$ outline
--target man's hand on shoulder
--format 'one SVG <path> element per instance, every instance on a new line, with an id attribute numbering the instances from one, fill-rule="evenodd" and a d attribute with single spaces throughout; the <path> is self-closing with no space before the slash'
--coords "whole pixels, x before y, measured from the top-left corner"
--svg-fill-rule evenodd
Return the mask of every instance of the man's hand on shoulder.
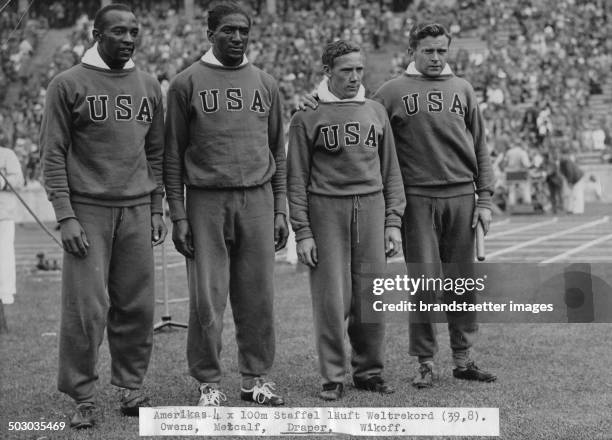
<path id="1" fill-rule="evenodd" d="M 75 217 L 63 219 L 60 223 L 61 239 L 65 251 L 75 256 L 82 258 L 87 256 L 89 245 L 86 234 L 79 221 Z"/>
<path id="2" fill-rule="evenodd" d="M 299 102 L 296 106 L 296 110 L 300 111 L 304 111 L 308 107 L 314 110 L 318 107 L 319 103 L 315 94 L 305 94 L 299 98 Z"/>

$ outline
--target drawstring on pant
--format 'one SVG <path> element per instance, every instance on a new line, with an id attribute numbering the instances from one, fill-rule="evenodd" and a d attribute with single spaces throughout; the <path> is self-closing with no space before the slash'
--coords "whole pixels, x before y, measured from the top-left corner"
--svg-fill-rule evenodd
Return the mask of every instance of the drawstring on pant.
<path id="1" fill-rule="evenodd" d="M 355 195 L 354 197 L 353 195 L 353 223 L 355 223 L 356 233 L 356 240 L 358 244 L 359 242 L 359 228 L 358 217 L 358 213 L 360 206 L 360 200 L 359 195 Z"/>
<path id="2" fill-rule="evenodd" d="M 436 229 L 435 208 L 434 204 L 435 200 L 433 199 L 431 199 L 431 205 L 430 203 L 431 210 L 432 228 L 435 231 L 437 228 Z"/>
<path id="3" fill-rule="evenodd" d="M 112 241 L 114 242 L 117 235 L 117 231 L 119 227 L 120 227 L 123 220 L 124 214 L 124 210 L 127 209 L 122 207 L 120 208 L 116 208 L 119 209 L 119 216 L 116 222 L 115 221 L 114 209 L 112 212 L 112 223 L 113 221 L 112 228 Z"/>

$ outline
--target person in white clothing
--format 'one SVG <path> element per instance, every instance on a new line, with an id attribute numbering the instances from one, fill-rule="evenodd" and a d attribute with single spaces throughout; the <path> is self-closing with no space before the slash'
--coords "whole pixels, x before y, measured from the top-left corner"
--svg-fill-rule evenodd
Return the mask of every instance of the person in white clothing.
<path id="1" fill-rule="evenodd" d="M 13 304 L 16 291 L 16 270 L 14 240 L 15 230 L 15 223 L 17 204 L 17 199 L 11 188 L 15 189 L 21 187 L 24 181 L 21 166 L 17 157 L 13 150 L 8 148 L 0 147 L 0 263 L 0 301 L 4 304 Z"/>
<path id="2" fill-rule="evenodd" d="M 570 214 L 584 214 L 585 205 L 584 200 L 584 185 L 585 187 L 584 171 L 577 165 L 575 155 L 570 150 L 565 150 L 561 158 L 559 166 L 560 172 L 564 176 L 569 192 L 567 204 L 567 212 Z"/>
<path id="3" fill-rule="evenodd" d="M 508 183 L 508 205 L 513 206 L 517 204 L 517 190 L 522 203 L 528 205 L 532 203 L 531 192 L 531 185 L 527 177 L 528 170 L 531 166 L 531 162 L 523 144 L 519 142 L 514 144 L 505 154 L 504 163 L 504 171 L 508 173 L 525 172 L 525 178 L 515 179 L 508 178 L 513 174 L 507 174 L 506 179 Z"/>

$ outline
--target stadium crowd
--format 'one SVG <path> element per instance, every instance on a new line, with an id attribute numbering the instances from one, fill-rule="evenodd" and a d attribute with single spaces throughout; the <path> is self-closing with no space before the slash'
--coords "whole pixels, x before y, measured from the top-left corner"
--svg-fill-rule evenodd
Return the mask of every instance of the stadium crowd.
<path id="1" fill-rule="evenodd" d="M 262 13 L 255 15 L 248 56 L 251 61 L 276 78 L 283 94 L 287 117 L 301 95 L 313 89 L 321 78 L 320 53 L 321 42 L 340 38 L 352 40 L 370 52 L 381 48 L 398 52 L 389 61 L 390 76 L 399 74 L 407 64 L 405 45 L 407 32 L 414 23 L 426 19 L 435 19 L 448 27 L 454 36 L 482 39 L 484 51 L 470 51 L 460 48 L 453 52 L 450 63 L 456 73 L 472 83 L 481 97 L 492 153 L 503 170 L 503 154 L 514 144 L 522 144 L 542 172 L 562 149 L 583 150 L 602 150 L 609 144 L 612 115 L 591 113 L 589 97 L 604 92 L 607 73 L 612 65 L 610 5 L 602 0 L 511 0 L 499 3 L 492 0 L 461 0 L 457 1 L 414 2 L 403 12 L 391 12 L 391 2 L 352 1 L 349 8 L 331 8 L 328 1 L 284 2 L 280 17 Z M 78 62 L 85 49 L 91 45 L 91 22 L 87 15 L 94 6 L 92 1 L 81 2 L 69 12 L 61 0 L 47 4 L 48 11 L 36 11 L 37 18 L 28 20 L 11 33 L 19 17 L 15 12 L 5 11 L 0 15 L 2 44 L 0 52 L 0 100 L 4 100 L 10 87 L 21 84 L 19 96 L 1 108 L 0 121 L 2 142 L 15 149 L 22 162 L 27 181 L 37 179 L 39 175 L 37 136 L 47 83 L 54 75 Z M 154 6 L 143 0 L 135 3 L 142 23 L 141 42 L 134 60 L 139 66 L 157 77 L 166 91 L 170 79 L 209 48 L 204 23 L 206 2 L 196 2 L 195 17 L 184 17 L 175 7 L 175 1 L 156 2 Z M 57 26 L 69 24 L 73 25 L 69 40 L 55 51 L 48 66 L 30 66 L 29 61 L 49 25 Z"/>
<path id="2" fill-rule="evenodd" d="M 43 106 L 36 108 L 36 102 L 17 96 L 13 97 L 12 103 L 8 104 L 10 91 L 25 89 L 32 79 L 30 73 L 33 69 L 31 62 L 39 42 L 46 32 L 46 22 L 38 20 L 20 21 L 21 17 L 14 11 L 4 10 L 0 13 L 0 102 L 7 105 L 0 105 L 0 144 L 5 147 L 13 148 L 22 164 L 27 181 L 37 178 L 39 174 L 37 169 L 38 155 L 32 148 L 36 147 L 32 142 L 36 135 Z"/>

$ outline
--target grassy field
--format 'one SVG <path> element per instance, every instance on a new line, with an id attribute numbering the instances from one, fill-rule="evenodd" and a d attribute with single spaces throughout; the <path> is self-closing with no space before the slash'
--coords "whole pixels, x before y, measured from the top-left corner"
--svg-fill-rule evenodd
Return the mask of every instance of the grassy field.
<path id="1" fill-rule="evenodd" d="M 491 384 L 469 383 L 452 379 L 447 333 L 440 324 L 441 350 L 438 357 L 440 380 L 435 389 L 418 391 L 410 386 L 415 369 L 414 360 L 407 355 L 407 326 L 395 323 L 388 328 L 386 378 L 398 390 L 392 396 L 380 396 L 358 391 L 349 384 L 345 398 L 334 405 L 349 407 L 369 406 L 386 407 L 499 407 L 501 439 L 612 439 L 612 389 L 610 336 L 612 324 L 482 325 L 476 356 L 478 363 L 499 374 L 498 382 Z M 87 432 L 33 432 L 18 434 L 7 431 L 8 421 L 66 421 L 72 409 L 71 400 L 56 391 L 57 339 L 60 295 L 59 276 L 51 275 L 20 277 L 19 294 L 14 305 L 5 307 L 11 333 L 0 336 L 2 351 L 2 382 L 0 390 L 1 438 L 66 439 L 130 439 L 138 437 L 138 420 L 123 417 L 118 413 L 117 396 L 109 383 L 109 359 L 106 344 L 101 348 L 99 395 L 100 414 L 97 427 Z M 306 273 L 288 265 L 279 264 L 276 278 L 277 360 L 271 376 L 278 383 L 290 406 L 314 407 L 323 405 L 317 397 L 319 386 L 312 336 L 312 322 Z M 195 405 L 198 395 L 195 383 L 187 372 L 185 354 L 186 331 L 175 329 L 156 333 L 153 358 L 145 386 L 155 405 Z M 226 373 L 222 383 L 230 406 L 244 406 L 239 397 L 233 325 L 229 311 L 225 318 L 224 347 L 224 365 Z M 185 297 L 186 287 L 183 269 L 177 268 L 170 271 L 171 296 Z M 180 322 L 186 319 L 186 303 L 172 304 L 172 317 Z"/>

